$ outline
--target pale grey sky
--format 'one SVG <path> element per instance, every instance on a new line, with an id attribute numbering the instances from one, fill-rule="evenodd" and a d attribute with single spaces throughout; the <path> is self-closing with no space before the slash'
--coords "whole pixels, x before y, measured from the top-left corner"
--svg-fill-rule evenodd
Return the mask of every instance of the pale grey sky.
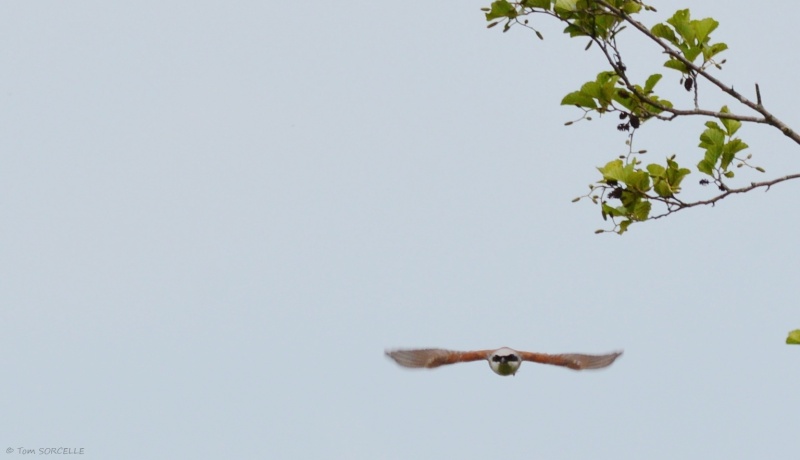
<path id="1" fill-rule="evenodd" d="M 76 1 L 5 2 L 1 5 L 0 148 L 0 359 L 0 449 L 17 448 L 84 447 L 84 458 L 140 458 L 553 459 L 595 458 L 632 459 L 788 458 L 797 453 L 800 350 L 782 344 L 787 331 L 800 326 L 797 296 L 800 277 L 796 181 L 635 227 L 625 237 L 592 234 L 602 224 L 597 207 L 569 202 L 598 177 L 595 168 L 625 149 L 615 118 L 562 126 L 580 115 L 558 101 L 606 67 L 580 40 L 569 40 L 552 21 L 543 25 L 544 43 L 524 31 L 486 30 L 480 7 L 490 2 L 336 2 Z M 798 59 L 786 47 L 796 40 L 797 4 L 768 9 L 737 0 L 720 7 L 708 2 L 654 1 L 659 13 L 642 16 L 649 25 L 688 5 L 696 17 L 714 16 L 722 24 L 714 36 L 730 45 L 722 78 L 746 93 L 759 81 L 766 105 L 796 129 Z M 429 371 L 406 371 L 382 356 L 384 348 L 429 346 L 470 349 L 506 346 L 545 352 L 626 352 L 611 368 L 593 373 L 526 364 L 514 378 L 500 378 L 484 362 Z M 700 118 L 640 129 L 636 142 L 654 161 L 675 153 L 689 166 L 698 162 L 697 138 L 704 122 Z M 747 126 L 740 131 L 758 162 L 772 174 L 800 172 L 799 147 L 766 128 Z M 631 41 L 628 70 L 644 77 L 662 61 L 650 45 Z M 691 103 L 666 68 L 661 86 L 676 103 Z M 707 194 L 696 171 L 686 179 L 686 193 L 699 198 Z M 716 106 L 726 100 L 703 93 Z M 762 177 L 744 174 L 741 184 Z"/>

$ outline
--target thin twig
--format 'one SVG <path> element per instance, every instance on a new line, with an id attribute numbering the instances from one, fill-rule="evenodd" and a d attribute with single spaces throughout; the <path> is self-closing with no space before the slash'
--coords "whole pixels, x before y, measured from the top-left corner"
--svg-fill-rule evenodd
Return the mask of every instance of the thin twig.
<path id="1" fill-rule="evenodd" d="M 663 214 L 650 217 L 650 219 L 658 219 L 678 211 L 698 206 L 708 205 L 712 205 L 730 195 L 734 194 L 745 193 L 761 187 L 766 187 L 767 192 L 771 186 L 784 181 L 800 178 L 800 173 L 796 173 L 768 181 L 758 182 L 753 182 L 748 186 L 740 188 L 728 188 L 725 192 L 721 194 L 706 200 L 702 200 L 694 202 L 683 203 L 677 204 L 677 207 Z M 665 202 L 667 200 L 659 200 Z"/>

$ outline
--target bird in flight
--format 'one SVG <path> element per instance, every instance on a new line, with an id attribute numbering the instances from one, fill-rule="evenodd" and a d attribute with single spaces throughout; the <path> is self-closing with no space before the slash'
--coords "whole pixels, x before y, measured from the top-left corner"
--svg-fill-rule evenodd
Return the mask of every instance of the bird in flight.
<path id="1" fill-rule="evenodd" d="M 496 350 L 462 351 L 456 351 L 441 349 L 410 349 L 388 350 L 384 353 L 401 366 L 409 368 L 435 368 L 443 365 L 474 361 L 487 360 L 492 370 L 499 375 L 504 376 L 514 375 L 518 370 L 522 361 L 527 361 L 566 367 L 574 370 L 599 369 L 610 365 L 623 353 L 620 351 L 602 355 L 574 354 L 549 354 L 519 351 L 504 347 Z"/>

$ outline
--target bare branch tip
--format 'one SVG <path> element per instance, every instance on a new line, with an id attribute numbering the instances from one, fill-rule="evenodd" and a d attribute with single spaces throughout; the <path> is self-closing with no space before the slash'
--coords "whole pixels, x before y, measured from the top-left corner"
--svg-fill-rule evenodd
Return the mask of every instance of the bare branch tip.
<path id="1" fill-rule="evenodd" d="M 756 93 L 757 103 L 758 106 L 762 106 L 762 100 L 759 85 L 758 83 L 755 83 L 755 89 Z"/>

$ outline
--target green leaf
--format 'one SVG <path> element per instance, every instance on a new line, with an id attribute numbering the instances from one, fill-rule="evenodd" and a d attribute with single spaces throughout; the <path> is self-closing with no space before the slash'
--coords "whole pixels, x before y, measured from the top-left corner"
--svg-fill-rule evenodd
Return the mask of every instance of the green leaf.
<path id="1" fill-rule="evenodd" d="M 599 73 L 598 74 L 596 80 L 598 83 L 604 85 L 609 83 L 614 84 L 619 80 L 619 76 L 615 72 L 611 71 L 604 71 Z"/>
<path id="2" fill-rule="evenodd" d="M 790 332 L 789 332 L 788 336 L 786 340 L 786 344 L 800 344 L 800 329 L 797 329 Z"/>
<path id="3" fill-rule="evenodd" d="M 613 100 L 624 106 L 626 108 L 633 111 L 633 104 L 634 102 L 631 96 L 632 96 L 630 92 L 623 88 L 618 88 L 614 94 Z"/>
<path id="4" fill-rule="evenodd" d="M 641 201 L 641 195 L 629 189 L 624 189 L 621 193 L 619 198 L 621 203 L 624 210 L 625 215 L 629 214 L 630 212 L 637 203 Z"/>
<path id="5" fill-rule="evenodd" d="M 654 74 L 647 78 L 644 88 L 644 93 L 647 94 L 651 92 L 655 86 L 660 80 L 663 76 L 660 74 Z"/>
<path id="6" fill-rule="evenodd" d="M 688 45 L 680 47 L 685 57 L 688 61 L 693 62 L 702 51 L 704 49 L 700 46 Z"/>
<path id="7" fill-rule="evenodd" d="M 674 161 L 675 154 L 671 157 L 666 159 L 668 167 L 668 168 L 673 169 L 677 169 L 678 167 L 678 165 L 676 161 Z"/>
<path id="8" fill-rule="evenodd" d="M 740 121 L 731 119 L 724 118 L 720 118 L 720 122 L 724 125 L 728 136 L 733 136 L 736 132 L 740 128 L 742 124 Z M 723 113 L 729 113 L 727 106 L 723 106 L 720 112 Z"/>
<path id="9" fill-rule="evenodd" d="M 750 146 L 741 139 L 733 139 L 725 145 L 725 150 L 730 151 L 731 155 L 735 155 Z"/>
<path id="10" fill-rule="evenodd" d="M 711 17 L 700 20 L 691 20 L 689 10 L 685 9 L 678 11 L 666 22 L 673 27 L 671 29 L 662 23 L 651 28 L 654 35 L 663 38 L 679 49 L 687 60 L 692 62 L 702 53 L 705 61 L 709 60 L 715 55 L 727 49 L 726 44 L 709 45 L 710 34 L 716 29 L 719 23 Z M 670 64 L 669 67 L 678 69 L 676 64 Z M 677 32 L 677 36 L 671 31 Z"/>
<path id="11" fill-rule="evenodd" d="M 663 99 L 658 99 L 657 97 L 653 96 L 650 98 L 657 102 L 666 107 L 671 108 L 673 107 L 673 105 L 669 100 Z M 662 109 L 651 106 L 648 105 L 648 110 L 656 114 L 662 112 Z"/>
<path id="12" fill-rule="evenodd" d="M 690 25 L 690 13 L 688 9 L 677 10 L 674 15 L 666 21 L 675 29 L 685 42 L 693 43 L 695 38 L 693 29 Z"/>
<path id="13" fill-rule="evenodd" d="M 649 164 L 646 168 L 651 175 L 655 177 L 663 177 L 666 170 L 664 167 L 658 164 Z"/>
<path id="14" fill-rule="evenodd" d="M 672 197 L 674 194 L 671 189 L 668 183 L 664 179 L 655 181 L 653 189 L 659 196 L 665 198 Z"/>
<path id="15" fill-rule="evenodd" d="M 687 168 L 679 168 L 677 163 L 667 161 L 671 164 L 667 172 L 666 178 L 674 192 L 678 192 L 682 181 L 686 176 L 692 172 Z"/>
<path id="16" fill-rule="evenodd" d="M 627 2 L 623 5 L 622 10 L 629 15 L 639 13 L 642 7 L 642 5 L 641 4 L 631 1 L 632 2 Z"/>
<path id="17" fill-rule="evenodd" d="M 651 203 L 648 201 L 643 201 L 636 204 L 633 214 L 636 220 L 643 221 L 647 219 L 649 215 L 651 208 Z"/>
<path id="18" fill-rule="evenodd" d="M 641 170 L 636 170 L 629 173 L 627 178 L 626 185 L 631 188 L 639 192 L 647 192 L 650 188 L 650 176 L 645 172 Z"/>
<path id="19" fill-rule="evenodd" d="M 613 72 L 604 71 L 598 74 L 596 80 L 584 83 L 579 91 L 570 93 L 562 99 L 561 105 L 576 105 L 597 110 L 602 113 L 608 110 L 608 107 L 612 102 L 617 94 L 618 89 L 616 85 L 620 77 Z"/>
<path id="20" fill-rule="evenodd" d="M 620 208 L 616 208 L 611 206 L 606 203 L 602 203 L 601 209 L 604 219 L 608 216 L 615 217 L 619 217 L 624 216 L 624 212 Z"/>
<path id="21" fill-rule="evenodd" d="M 572 24 L 568 24 L 570 25 L 566 26 L 563 32 L 567 34 L 571 37 L 581 36 L 585 36 L 587 34 L 581 28 Z"/>
<path id="22" fill-rule="evenodd" d="M 555 0 L 555 9 L 562 10 L 568 12 L 577 11 L 577 6 L 578 0 Z"/>
<path id="23" fill-rule="evenodd" d="M 617 92 L 617 87 L 616 85 L 620 77 L 613 72 L 602 72 L 597 75 L 596 81 L 587 83 L 584 87 L 591 90 L 590 94 L 597 99 L 600 106 L 605 109 L 610 105 Z"/>
<path id="24" fill-rule="evenodd" d="M 524 6 L 532 8 L 539 8 L 547 10 L 550 10 L 551 5 L 553 0 L 525 0 L 520 3 Z"/>
<path id="25" fill-rule="evenodd" d="M 596 109 L 597 105 L 592 97 L 581 91 L 576 91 L 566 95 L 562 100 L 560 105 L 570 105 L 588 108 L 592 109 Z"/>
<path id="26" fill-rule="evenodd" d="M 611 161 L 601 168 L 597 168 L 601 173 L 605 181 L 607 181 L 626 183 L 629 173 L 633 171 L 634 165 L 630 164 L 624 167 L 622 160 L 618 159 Z"/>
<path id="27" fill-rule="evenodd" d="M 692 21 L 691 25 L 694 30 L 694 35 L 699 43 L 706 42 L 710 33 L 714 31 L 720 23 L 712 18 L 706 18 L 701 20 Z"/>
<path id="28" fill-rule="evenodd" d="M 705 60 L 708 61 L 721 52 L 727 50 L 728 46 L 724 43 L 716 43 L 703 49 L 703 55 Z"/>
<path id="29" fill-rule="evenodd" d="M 593 98 L 598 99 L 602 98 L 602 86 L 596 81 L 591 81 L 586 83 L 581 87 L 580 91 Z"/>
<path id="30" fill-rule="evenodd" d="M 685 74 L 688 73 L 688 69 L 684 63 L 672 58 L 665 62 L 664 67 L 670 68 L 678 71 Z"/>
<path id="31" fill-rule="evenodd" d="M 654 179 L 653 188 L 660 197 L 671 197 L 680 192 L 680 185 L 685 176 L 690 174 L 690 170 L 686 168 L 680 168 L 677 162 L 669 158 L 667 160 L 667 168 L 657 164 L 652 164 L 647 167 Z"/>
<path id="32" fill-rule="evenodd" d="M 700 141 L 699 147 L 707 149 L 707 150 L 713 148 L 721 151 L 723 144 L 724 146 L 725 132 L 718 128 L 709 128 L 704 131 L 700 136 Z"/>
<path id="33" fill-rule="evenodd" d="M 506 17 L 509 18 L 514 18 L 517 16 L 517 12 L 514 6 L 506 0 L 497 0 L 492 3 L 490 12 L 485 14 L 487 22 L 494 19 Z"/>
<path id="34" fill-rule="evenodd" d="M 656 36 L 664 39 L 677 46 L 677 38 L 671 28 L 663 24 L 656 24 L 650 31 Z"/>
<path id="35" fill-rule="evenodd" d="M 733 139 L 724 145 L 723 149 L 722 154 L 723 161 L 721 165 L 723 169 L 727 168 L 729 164 L 733 161 L 737 153 L 749 147 L 747 144 L 739 139 Z"/>
<path id="36" fill-rule="evenodd" d="M 713 170 L 716 162 L 712 162 L 706 159 L 702 159 L 698 164 L 697 167 L 699 171 L 703 173 L 713 177 Z"/>

